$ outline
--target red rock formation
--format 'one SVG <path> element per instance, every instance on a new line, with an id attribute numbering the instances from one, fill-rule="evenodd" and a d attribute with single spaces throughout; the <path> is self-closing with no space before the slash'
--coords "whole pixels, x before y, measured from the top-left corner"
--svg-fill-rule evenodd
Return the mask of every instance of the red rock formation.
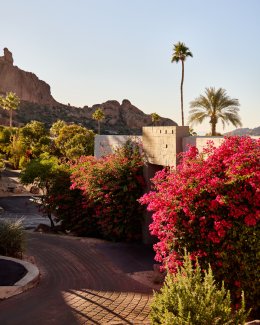
<path id="1" fill-rule="evenodd" d="M 14 112 L 14 126 L 22 125 L 32 120 L 40 120 L 49 126 L 58 119 L 62 119 L 68 123 L 79 123 L 89 128 L 96 129 L 97 123 L 93 120 L 92 115 L 96 109 L 100 107 L 104 110 L 105 118 L 101 125 L 101 129 L 104 134 L 141 134 L 143 126 L 147 126 L 152 125 L 151 115 L 145 113 L 136 107 L 128 100 L 124 99 L 121 104 L 115 100 L 109 100 L 104 103 L 94 105 L 91 107 L 86 106 L 82 108 L 78 108 L 70 105 L 66 106 L 55 101 L 51 94 L 50 87 L 48 84 L 38 78 L 35 74 L 24 71 L 13 65 L 13 59 L 12 54 L 6 47 L 4 50 L 4 56 L 0 57 L 0 95 L 10 91 L 15 92 L 21 100 L 20 109 Z M 8 125 L 9 121 L 8 112 L 0 109 L 0 124 Z M 173 120 L 161 117 L 159 124 L 163 126 L 177 125 Z M 158 107 L 158 114 L 160 112 Z"/>
<path id="2" fill-rule="evenodd" d="M 34 103 L 49 105 L 56 105 L 58 104 L 54 99 L 51 94 L 50 87 L 48 84 L 41 80 L 33 73 L 24 71 L 13 65 L 13 59 L 12 54 L 6 47 L 4 50 L 4 56 L 0 57 L 0 93 L 4 94 L 11 91 L 16 93 L 18 97 L 22 100 L 27 101 Z"/>

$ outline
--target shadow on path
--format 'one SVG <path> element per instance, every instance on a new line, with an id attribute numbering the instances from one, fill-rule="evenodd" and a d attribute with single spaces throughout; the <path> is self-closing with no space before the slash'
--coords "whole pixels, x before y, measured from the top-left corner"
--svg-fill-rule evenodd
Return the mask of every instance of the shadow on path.
<path id="1" fill-rule="evenodd" d="M 28 325 L 59 324 L 63 325 L 84 324 L 148 324 L 149 305 L 152 290 L 146 286 L 128 277 L 125 273 L 147 268 L 147 262 L 142 262 L 142 255 L 138 261 L 137 247 L 133 247 L 133 253 L 131 261 L 128 266 L 125 262 L 131 255 L 130 245 L 126 245 L 124 254 L 123 244 L 112 244 L 101 240 L 72 238 L 43 234 L 29 233 L 28 238 L 28 254 L 33 255 L 41 272 L 41 280 L 39 286 L 27 292 L 7 300 L 0 302 L 0 324 L 10 325 L 23 324 Z"/>

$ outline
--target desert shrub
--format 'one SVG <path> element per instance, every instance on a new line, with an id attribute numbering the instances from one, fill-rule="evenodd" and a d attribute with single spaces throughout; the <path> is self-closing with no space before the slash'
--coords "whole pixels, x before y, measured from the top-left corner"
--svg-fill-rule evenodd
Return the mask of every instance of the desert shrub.
<path id="1" fill-rule="evenodd" d="M 102 237 L 112 240 L 136 240 L 141 238 L 142 206 L 136 201 L 143 191 L 144 180 L 142 175 L 143 159 L 139 151 L 139 147 L 128 141 L 126 145 L 119 149 L 114 154 L 98 159 L 91 157 L 81 157 L 76 163 L 71 166 L 72 170 L 72 189 L 79 189 L 83 192 L 86 202 L 86 207 L 91 207 L 93 210 L 93 216 L 96 218 Z"/>
<path id="2" fill-rule="evenodd" d="M 25 238 L 25 233 L 24 233 L 21 220 L 20 219 L 13 222 L 9 221 L 0 221 L 0 255 L 15 257 L 21 257 L 22 254 L 24 250 Z"/>
<path id="3" fill-rule="evenodd" d="M 175 274 L 168 273 L 163 286 L 159 292 L 154 294 L 150 315 L 152 324 L 175 325 L 210 325 L 245 324 L 248 314 L 245 310 L 244 296 L 242 292 L 241 307 L 235 312 L 232 311 L 230 295 L 229 291 L 225 290 L 224 283 L 219 289 L 215 282 L 213 274 L 210 267 L 202 273 L 202 270 L 197 262 L 194 268 L 189 255 L 185 255 L 183 266 L 178 267 Z"/>
<path id="4" fill-rule="evenodd" d="M 180 257 L 183 253 L 183 247 L 186 247 L 193 257 L 197 256 L 203 269 L 210 263 L 217 281 L 225 280 L 225 286 L 230 289 L 233 302 L 236 303 L 236 298 L 240 297 L 242 288 L 245 292 L 246 302 L 256 310 L 260 303 L 257 297 L 260 290 L 260 273 L 256 266 L 260 264 L 260 222 L 260 193 L 259 189 L 260 181 L 260 140 L 255 140 L 248 137 L 231 137 L 226 139 L 218 149 L 209 144 L 202 154 L 198 154 L 197 148 L 191 147 L 188 152 L 183 154 L 182 161 L 176 170 L 164 170 L 157 173 L 153 180 L 154 190 L 142 197 L 140 201 L 144 204 L 148 204 L 148 210 L 154 211 L 152 224 L 150 226 L 151 234 L 158 236 L 159 242 L 155 245 L 156 255 L 156 260 L 163 263 L 172 273 L 181 261 Z"/>

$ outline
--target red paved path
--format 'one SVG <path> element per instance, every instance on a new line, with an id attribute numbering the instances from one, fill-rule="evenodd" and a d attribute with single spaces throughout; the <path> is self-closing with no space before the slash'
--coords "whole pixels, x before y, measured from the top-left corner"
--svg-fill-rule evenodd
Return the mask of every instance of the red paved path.
<path id="1" fill-rule="evenodd" d="M 41 272 L 41 281 L 37 287 L 15 297 L 0 302 L 0 325 L 40 325 L 57 324 L 62 325 L 85 324 L 149 324 L 148 318 L 151 289 L 137 281 L 133 280 L 112 263 L 115 254 L 110 256 L 111 248 L 116 247 L 97 240 L 87 239 L 83 241 L 65 237 L 34 233 L 28 235 L 28 254 L 34 256 Z M 117 250 L 116 260 L 124 260 L 123 251 Z"/>

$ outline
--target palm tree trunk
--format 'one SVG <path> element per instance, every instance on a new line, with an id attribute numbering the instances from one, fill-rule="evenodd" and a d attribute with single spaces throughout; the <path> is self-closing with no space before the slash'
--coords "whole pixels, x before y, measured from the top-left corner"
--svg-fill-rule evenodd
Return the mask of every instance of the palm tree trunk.
<path id="1" fill-rule="evenodd" d="M 184 126 L 184 117 L 183 102 L 183 91 L 184 75 L 184 62 L 182 59 L 181 63 L 182 61 L 182 72 L 181 87 L 180 86 L 181 94 L 181 108 L 182 122 L 182 126 Z"/>
<path id="2" fill-rule="evenodd" d="M 213 113 L 211 117 L 211 126 L 212 130 L 211 134 L 212 136 L 216 136 L 216 127 L 218 119 L 217 120 L 216 114 L 216 110 L 217 109 L 213 108 Z"/>
<path id="3" fill-rule="evenodd" d="M 214 120 L 212 123 L 212 136 L 216 136 L 216 124 Z"/>
<path id="4" fill-rule="evenodd" d="M 12 127 L 12 114 L 13 116 L 12 112 L 13 113 L 11 108 L 10 111 L 10 127 Z"/>

